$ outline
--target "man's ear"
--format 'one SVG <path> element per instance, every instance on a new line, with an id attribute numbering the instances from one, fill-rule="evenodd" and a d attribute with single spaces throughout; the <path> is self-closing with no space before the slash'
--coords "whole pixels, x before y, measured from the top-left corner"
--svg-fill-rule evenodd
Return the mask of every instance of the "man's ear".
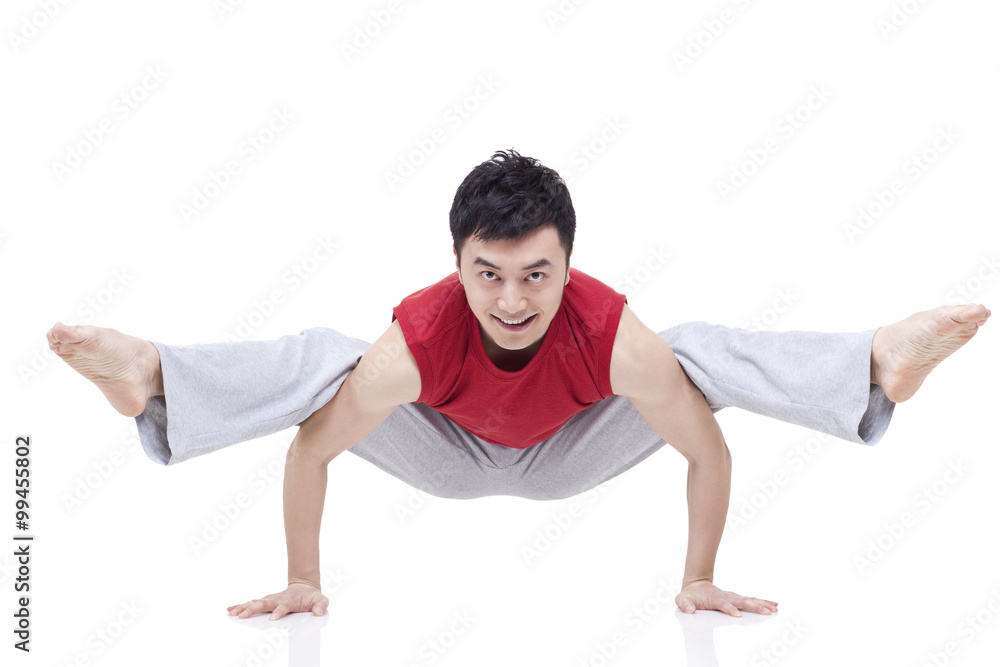
<path id="1" fill-rule="evenodd" d="M 456 268 L 458 272 L 459 276 L 460 283 L 464 286 L 464 282 L 462 280 L 461 270 L 460 263 L 459 259 L 457 255 L 457 251 L 453 248 L 453 253 L 456 257 Z"/>

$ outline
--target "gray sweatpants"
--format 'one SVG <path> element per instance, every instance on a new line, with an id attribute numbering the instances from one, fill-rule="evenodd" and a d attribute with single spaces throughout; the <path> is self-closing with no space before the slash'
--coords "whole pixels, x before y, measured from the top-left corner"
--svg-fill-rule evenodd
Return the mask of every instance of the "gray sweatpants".
<path id="1" fill-rule="evenodd" d="M 150 398 L 143 413 L 136 417 L 141 444 L 150 459 L 167 466 L 299 424 L 331 399 L 371 344 L 319 326 L 273 340 L 174 346 L 152 341 L 160 355 L 165 395 Z M 665 444 L 625 396 L 611 396 L 574 415 L 553 437 L 523 450 L 492 444 L 470 433 L 424 403 L 401 404 L 377 429 L 348 450 L 410 485 L 438 497 L 466 499 L 492 495 L 510 495 L 539 500 L 567 498 L 586 491 L 622 473 L 652 455 Z M 693 321 L 662 331 L 659 335 L 670 344 L 684 371 L 703 393 L 713 413 L 730 405 L 861 444 L 876 444 L 887 428 L 895 405 L 870 380 L 871 343 L 877 328 L 863 333 L 757 332 Z"/>

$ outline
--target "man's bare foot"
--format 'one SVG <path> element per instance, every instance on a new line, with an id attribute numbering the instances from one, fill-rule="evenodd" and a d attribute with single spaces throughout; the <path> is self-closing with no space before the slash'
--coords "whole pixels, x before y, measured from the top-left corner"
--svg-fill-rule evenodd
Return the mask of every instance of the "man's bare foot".
<path id="1" fill-rule="evenodd" d="M 149 341 L 124 334 L 114 329 L 87 325 L 68 326 L 58 322 L 46 334 L 50 348 L 80 374 L 95 383 L 116 410 L 125 416 L 134 417 L 143 413 L 148 397 L 164 394 L 159 354 L 154 345 Z"/>
<path id="2" fill-rule="evenodd" d="M 894 403 L 906 401 L 917 391 L 926 377 L 934 367 L 970 340 L 990 316 L 991 311 L 981 304 L 945 306 L 916 313 L 901 321 L 881 328 L 876 332 L 872 346 L 871 381 L 881 386 L 887 398 Z"/>

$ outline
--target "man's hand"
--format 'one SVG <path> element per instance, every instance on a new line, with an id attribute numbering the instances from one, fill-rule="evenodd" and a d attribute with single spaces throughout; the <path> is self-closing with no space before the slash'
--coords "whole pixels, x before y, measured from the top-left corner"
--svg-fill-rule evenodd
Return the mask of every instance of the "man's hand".
<path id="1" fill-rule="evenodd" d="M 317 616 L 324 616 L 329 604 L 328 598 L 321 593 L 320 589 L 308 584 L 300 583 L 291 583 L 285 590 L 279 593 L 269 595 L 262 599 L 228 607 L 229 615 L 241 618 L 248 618 L 258 613 L 267 612 L 273 612 L 268 620 L 277 620 L 290 613 L 311 611 Z"/>
<path id="2" fill-rule="evenodd" d="M 675 599 L 677 606 L 686 613 L 694 613 L 696 609 L 717 610 L 739 617 L 743 615 L 739 611 L 744 610 L 767 615 L 777 612 L 777 602 L 742 596 L 716 588 L 711 582 L 700 580 L 685 584 Z"/>

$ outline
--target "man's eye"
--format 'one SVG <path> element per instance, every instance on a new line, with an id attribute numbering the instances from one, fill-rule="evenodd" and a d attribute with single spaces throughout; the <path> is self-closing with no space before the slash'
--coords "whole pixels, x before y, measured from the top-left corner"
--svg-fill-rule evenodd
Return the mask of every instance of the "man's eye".
<path id="1" fill-rule="evenodd" d="M 528 275 L 531 276 L 538 276 L 539 278 L 535 280 L 531 280 L 531 282 L 540 282 L 544 278 L 545 274 L 544 272 L 534 272 Z M 481 274 L 488 281 L 493 281 L 488 277 L 497 275 L 491 271 L 482 271 Z"/>

